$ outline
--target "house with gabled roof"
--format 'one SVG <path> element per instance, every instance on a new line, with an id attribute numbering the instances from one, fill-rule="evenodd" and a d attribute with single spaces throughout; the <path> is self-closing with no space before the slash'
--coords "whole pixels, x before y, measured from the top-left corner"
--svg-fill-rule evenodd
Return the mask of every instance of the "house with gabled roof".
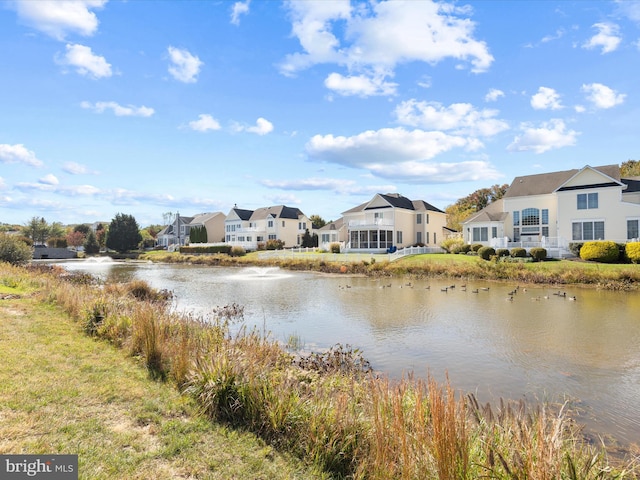
<path id="1" fill-rule="evenodd" d="M 464 239 L 468 243 L 479 243 L 497 248 L 510 248 L 516 246 L 527 248 L 540 246 L 557 250 L 558 255 L 569 254 L 568 243 L 592 240 L 610 240 L 620 243 L 638 239 L 640 215 L 640 178 L 621 178 L 619 164 L 595 167 L 587 166 L 582 168 L 548 173 L 516 177 L 501 200 L 495 201 L 462 222 Z"/>
<path id="2" fill-rule="evenodd" d="M 196 214 L 187 226 L 190 234 L 191 229 L 198 227 L 206 229 L 206 243 L 215 243 L 224 241 L 225 233 L 225 224 L 226 216 L 221 212 L 211 212 L 207 213 Z"/>
<path id="3" fill-rule="evenodd" d="M 344 217 L 342 217 L 337 220 L 329 222 L 325 225 L 317 230 L 319 246 L 322 250 L 329 251 L 332 243 L 339 243 L 342 249 L 346 247 L 348 237 L 347 226 L 344 221 Z"/>
<path id="4" fill-rule="evenodd" d="M 225 243 L 241 246 L 247 250 L 257 250 L 261 245 L 265 245 L 268 240 L 279 240 L 284 242 L 285 247 L 301 246 L 303 236 L 307 230 L 311 235 L 313 229 L 312 222 L 300 209 L 283 205 L 278 205 L 252 210 L 239 209 L 235 205 L 226 217 L 225 224 Z"/>
<path id="5" fill-rule="evenodd" d="M 167 248 L 186 245 L 189 241 L 189 225 L 194 217 L 188 216 L 182 216 L 178 214 L 175 217 L 172 223 L 166 226 L 160 231 L 156 237 L 156 245 Z"/>
<path id="6" fill-rule="evenodd" d="M 446 213 L 423 200 L 412 200 L 397 193 L 377 194 L 370 200 L 343 213 L 343 218 L 347 228 L 347 251 L 354 252 L 362 251 L 371 252 L 382 252 L 414 245 L 436 246 L 444 239 L 446 224 Z"/>

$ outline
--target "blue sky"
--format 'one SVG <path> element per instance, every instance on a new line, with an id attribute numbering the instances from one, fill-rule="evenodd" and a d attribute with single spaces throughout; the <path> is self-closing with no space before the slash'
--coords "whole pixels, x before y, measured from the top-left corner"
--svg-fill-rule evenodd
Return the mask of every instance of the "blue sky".
<path id="1" fill-rule="evenodd" d="M 111 220 L 117 212 L 134 215 L 141 226 L 162 222 L 162 213 L 179 211 L 182 215 L 284 204 L 330 220 L 379 193 L 398 192 L 410 198 L 424 200 L 442 209 L 479 188 L 510 182 L 515 176 L 639 160 L 640 90 L 640 1 L 469 1 L 433 3 L 429 1 L 291 1 L 13 0 L 0 2 L 0 222 L 24 224 L 35 215 L 66 224 Z"/>

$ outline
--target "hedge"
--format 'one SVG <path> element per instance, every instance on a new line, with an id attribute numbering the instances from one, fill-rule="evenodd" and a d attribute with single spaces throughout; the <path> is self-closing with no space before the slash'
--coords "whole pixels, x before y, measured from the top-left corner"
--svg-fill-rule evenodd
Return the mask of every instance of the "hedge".
<path id="1" fill-rule="evenodd" d="M 587 261 L 593 261 L 603 263 L 614 263 L 619 259 L 620 251 L 618 245 L 612 241 L 589 241 L 584 243 L 584 244 L 580 250 L 580 258 Z"/>
<path id="2" fill-rule="evenodd" d="M 537 261 L 542 261 L 546 259 L 547 257 L 547 251 L 545 248 L 539 247 L 535 247 L 530 249 L 530 254 L 536 262 Z"/>
<path id="3" fill-rule="evenodd" d="M 625 252 L 626 256 L 632 263 L 636 264 L 640 263 L 640 242 L 631 242 L 626 244 L 625 248 Z"/>
<path id="4" fill-rule="evenodd" d="M 494 256 L 496 253 L 494 248 L 489 246 L 484 246 L 480 248 L 479 248 L 477 252 L 478 256 L 484 260 L 490 260 L 492 256 Z"/>
<path id="5" fill-rule="evenodd" d="M 221 253 L 230 254 L 232 246 L 228 245 L 220 245 L 216 246 L 184 246 L 180 247 L 180 253 L 189 254 L 210 254 Z"/>
<path id="6" fill-rule="evenodd" d="M 527 254 L 526 249 L 520 247 L 516 247 L 511 249 L 510 253 L 511 257 L 518 258 L 526 258 Z"/>

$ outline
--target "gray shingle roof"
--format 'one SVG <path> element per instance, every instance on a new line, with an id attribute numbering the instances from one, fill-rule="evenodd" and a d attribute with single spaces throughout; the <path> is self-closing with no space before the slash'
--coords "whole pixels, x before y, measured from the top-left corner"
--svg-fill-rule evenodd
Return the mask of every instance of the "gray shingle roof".
<path id="1" fill-rule="evenodd" d="M 516 177 L 505 194 L 503 198 L 548 194 L 554 192 L 581 170 L 580 168 L 570 170 Z M 593 168 L 617 181 L 620 181 L 620 170 L 618 164 L 595 167 Z"/>
<path id="2" fill-rule="evenodd" d="M 272 216 L 276 218 L 297 219 L 304 214 L 297 208 L 284 206 L 285 205 L 280 205 L 268 207 L 260 208 L 254 211 L 253 212 L 250 218 L 252 220 L 260 220 Z"/>

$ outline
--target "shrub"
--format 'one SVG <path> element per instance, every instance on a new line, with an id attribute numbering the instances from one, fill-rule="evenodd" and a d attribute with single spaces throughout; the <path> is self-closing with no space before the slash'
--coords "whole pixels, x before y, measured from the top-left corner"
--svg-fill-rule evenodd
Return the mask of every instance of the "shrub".
<path id="1" fill-rule="evenodd" d="M 229 254 L 233 257 L 238 257 L 246 255 L 246 253 L 245 249 L 241 246 L 233 246 Z"/>
<path id="2" fill-rule="evenodd" d="M 547 251 L 545 248 L 539 247 L 535 247 L 530 249 L 530 254 L 536 262 L 537 261 L 542 261 L 546 259 L 547 257 Z"/>
<path id="3" fill-rule="evenodd" d="M 583 243 L 579 242 L 572 242 L 570 243 L 569 244 L 569 249 L 573 255 L 577 256 L 578 258 L 580 255 L 580 251 L 583 245 Z"/>
<path id="4" fill-rule="evenodd" d="M 477 253 L 479 249 L 483 247 L 483 245 L 478 243 L 474 244 L 472 244 L 470 248 L 472 249 L 470 250 Z"/>
<path id="5" fill-rule="evenodd" d="M 584 260 L 605 263 L 613 263 L 617 261 L 619 257 L 619 249 L 616 243 L 612 241 L 588 241 L 590 242 L 585 242 L 580 251 L 580 258 Z"/>
<path id="6" fill-rule="evenodd" d="M 215 246 L 184 246 L 180 247 L 180 253 L 185 254 L 201 254 L 212 253 L 210 254 L 221 253 L 230 254 L 232 249 L 231 245 L 219 245 Z"/>
<path id="7" fill-rule="evenodd" d="M 527 253 L 525 249 L 520 247 L 516 247 L 512 249 L 511 249 L 510 253 L 511 257 L 516 258 L 525 258 L 527 257 Z"/>
<path id="8" fill-rule="evenodd" d="M 494 256 L 496 253 L 494 248 L 489 246 L 484 246 L 477 250 L 477 255 L 484 260 L 490 260 L 492 256 Z"/>
<path id="9" fill-rule="evenodd" d="M 631 242 L 626 244 L 625 248 L 625 252 L 626 256 L 632 263 L 636 264 L 640 263 L 640 242 Z"/>
<path id="10" fill-rule="evenodd" d="M 340 243 L 334 242 L 336 243 L 331 243 L 329 248 L 331 253 L 340 253 L 341 249 L 340 247 Z"/>
<path id="11" fill-rule="evenodd" d="M 509 250 L 505 248 L 500 248 L 496 250 L 496 255 L 499 257 L 508 257 L 509 255 Z"/>
<path id="12" fill-rule="evenodd" d="M 17 265 L 27 263 L 33 258 L 32 248 L 25 243 L 19 238 L 2 233 L 0 233 L 0 261 L 2 261 Z"/>
<path id="13" fill-rule="evenodd" d="M 447 253 L 459 253 L 461 247 L 465 245 L 465 241 L 461 238 L 457 237 L 455 238 L 448 238 L 440 243 L 440 247 L 444 249 Z"/>
<path id="14" fill-rule="evenodd" d="M 268 239 L 265 246 L 266 250 L 282 250 L 284 247 L 284 241 L 277 239 Z"/>

